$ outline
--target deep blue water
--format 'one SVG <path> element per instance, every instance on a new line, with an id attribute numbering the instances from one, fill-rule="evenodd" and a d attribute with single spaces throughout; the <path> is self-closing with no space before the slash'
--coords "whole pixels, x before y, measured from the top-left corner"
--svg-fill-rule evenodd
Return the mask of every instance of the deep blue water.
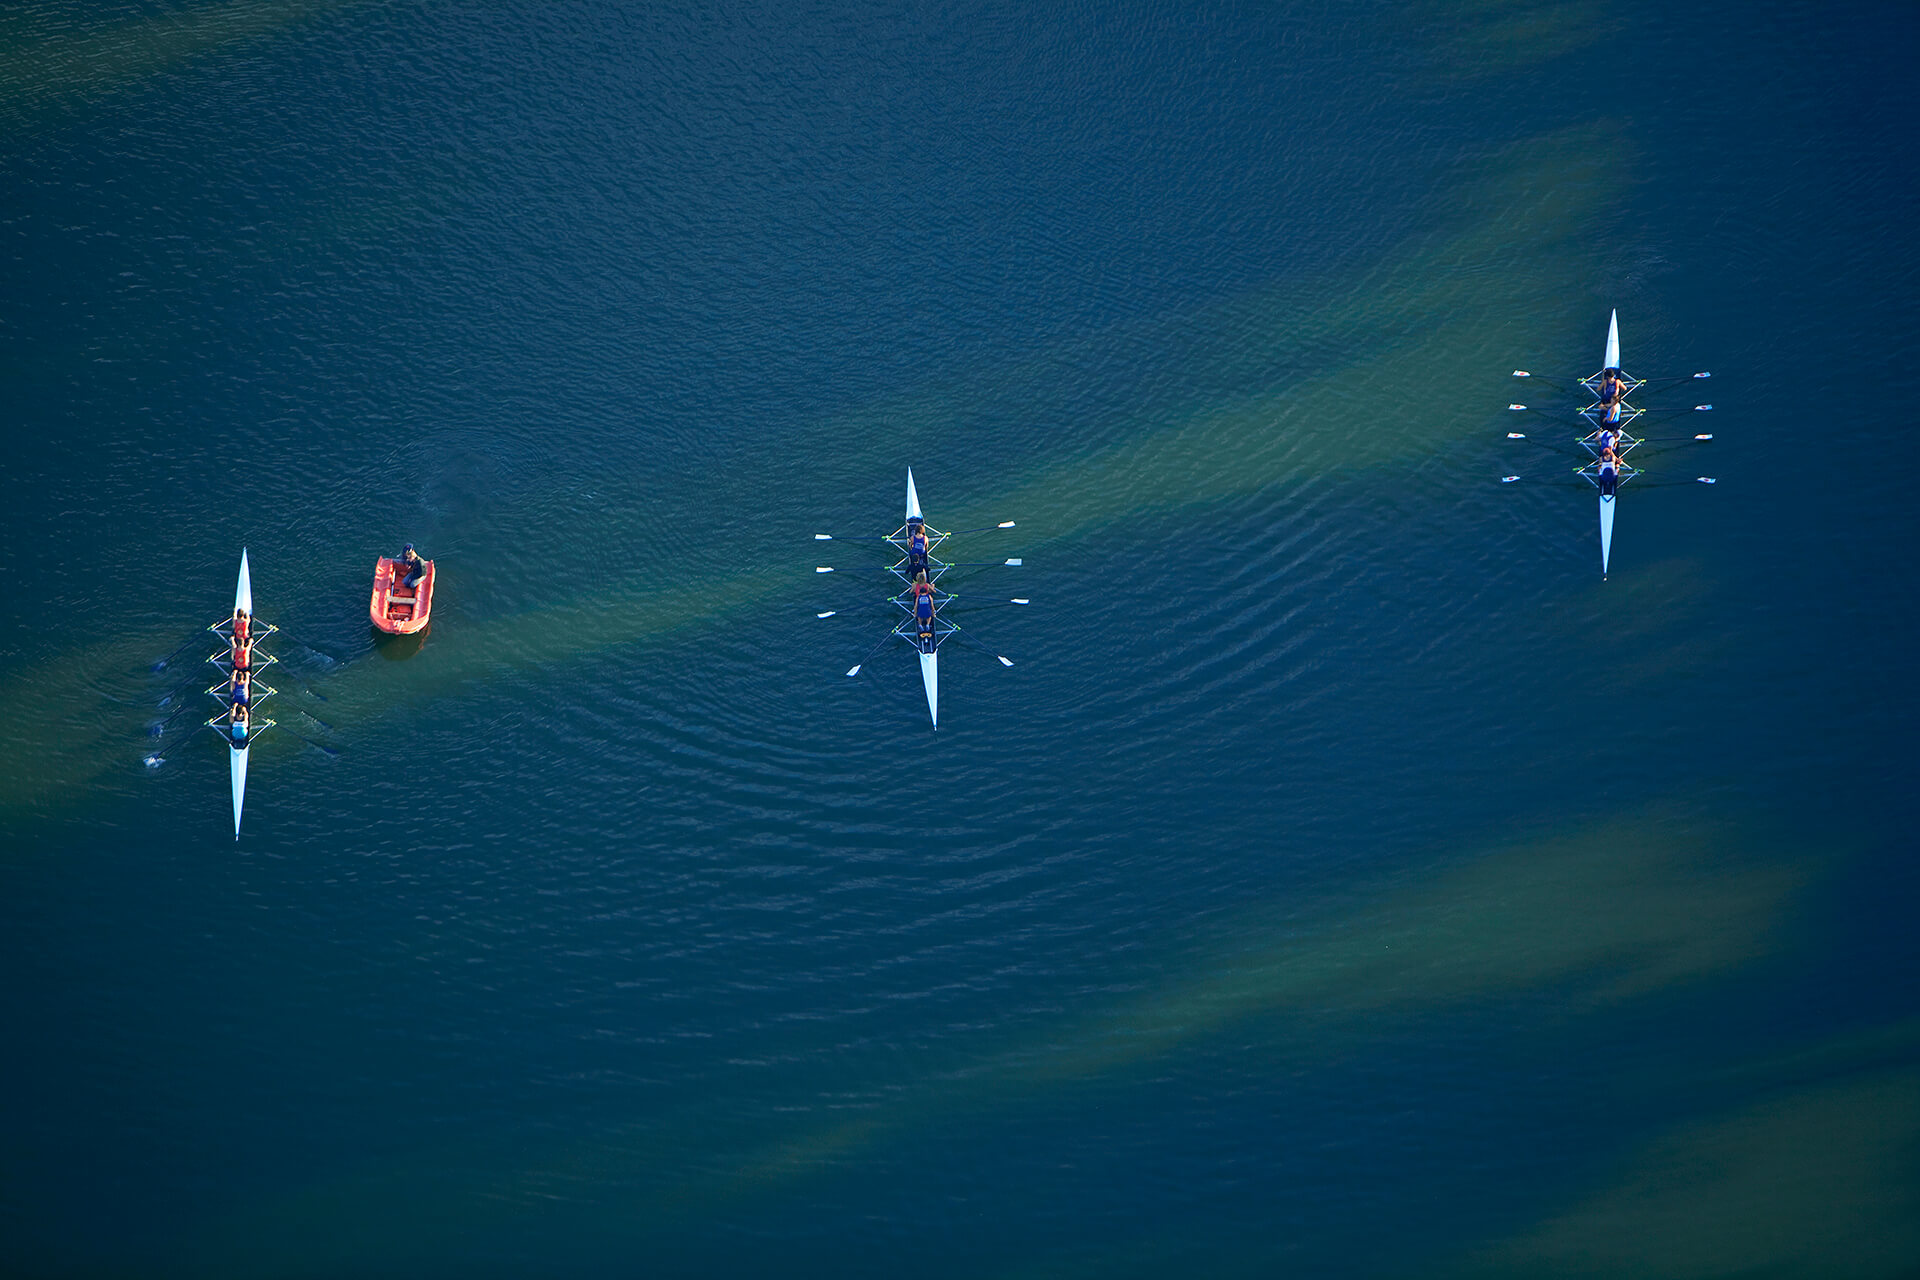
<path id="1" fill-rule="evenodd" d="M 0 372 L 7 392 L 0 549 L 0 1020 L 0 1254 L 16 1275 L 1902 1275 L 1920 1265 L 1920 950 L 1915 939 L 1909 351 L 1917 330 L 1915 14 L 1900 6 L 740 7 L 682 12 L 610 3 L 29 3 L 0 14 Z M 1565 401 L 1509 372 L 1591 373 L 1614 307 L 1631 373 L 1714 372 L 1659 402 L 1712 401 L 1714 442 L 1659 452 L 1621 498 L 1610 579 L 1600 580 L 1592 497 L 1558 456 L 1507 440 L 1509 400 Z M 1034 605 L 957 615 L 986 650 L 943 649 L 941 728 L 931 733 L 910 653 L 885 649 L 848 681 L 888 618 L 860 546 L 812 539 L 892 530 L 909 465 L 936 526 L 1018 525 L 954 540 L 960 559 L 1023 558 L 968 587 Z M 155 725 L 206 683 L 195 632 L 226 609 L 241 545 L 281 662 L 236 844 L 218 741 Z M 373 559 L 412 539 L 438 561 L 440 586 L 425 643 L 375 644 L 364 611 Z"/>

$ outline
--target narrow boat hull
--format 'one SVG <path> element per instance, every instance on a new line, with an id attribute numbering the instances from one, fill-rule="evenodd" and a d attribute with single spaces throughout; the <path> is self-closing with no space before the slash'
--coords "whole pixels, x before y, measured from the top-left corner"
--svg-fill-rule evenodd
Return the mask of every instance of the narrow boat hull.
<path id="1" fill-rule="evenodd" d="M 1616 308 L 1611 315 L 1603 365 L 1603 369 L 1619 369 L 1619 340 Z"/>
<path id="2" fill-rule="evenodd" d="M 249 748 L 229 748 L 231 785 L 233 808 L 234 833 L 236 841 L 240 833 L 248 764 Z"/>
<path id="3" fill-rule="evenodd" d="M 239 570 L 235 602 L 236 611 L 244 610 L 250 616 L 253 611 L 253 605 L 247 552 L 244 547 Z"/>
<path id="4" fill-rule="evenodd" d="M 923 683 L 933 727 L 937 730 L 938 698 L 937 651 L 933 653 L 919 653 L 919 659 Z"/>
<path id="5" fill-rule="evenodd" d="M 423 631 L 429 625 L 435 576 L 434 561 L 425 561 L 425 575 L 415 588 L 404 587 L 405 572 L 401 562 L 382 556 L 376 562 L 369 612 L 372 626 L 388 634 L 413 634 Z"/>
<path id="6" fill-rule="evenodd" d="M 1603 571 L 1603 578 L 1607 575 L 1610 558 L 1610 550 L 1613 532 L 1616 495 L 1603 495 L 1599 496 L 1599 521 Z"/>

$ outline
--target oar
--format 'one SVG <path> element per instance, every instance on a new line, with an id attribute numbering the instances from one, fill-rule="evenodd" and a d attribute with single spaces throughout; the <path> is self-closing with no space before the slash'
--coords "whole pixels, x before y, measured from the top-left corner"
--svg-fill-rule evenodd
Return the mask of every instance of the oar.
<path id="1" fill-rule="evenodd" d="M 985 526 L 976 528 L 952 531 L 948 531 L 940 536 L 949 537 L 964 534 L 983 532 L 1016 527 L 1016 522 L 1009 520 L 993 526 Z"/>
<path id="2" fill-rule="evenodd" d="M 955 625 L 948 635 L 948 639 L 958 639 L 962 643 L 994 657 L 1005 667 L 1013 667 L 1013 661 L 1001 655 L 972 639 L 970 634 Z"/>
<path id="3" fill-rule="evenodd" d="M 896 637 L 897 632 L 890 629 L 886 636 L 882 637 L 863 657 L 846 672 L 846 677 L 854 677 L 858 675 L 862 668 L 876 654 Z"/>
<path id="4" fill-rule="evenodd" d="M 1522 440 L 1553 453 L 1565 456 L 1586 456 L 1560 443 L 1542 440 L 1517 432 L 1509 432 L 1506 437 L 1511 440 Z"/>
<path id="5" fill-rule="evenodd" d="M 1639 389 L 1650 388 L 1661 390 L 1693 380 L 1707 379 L 1713 376 L 1707 370 L 1685 375 L 1671 375 L 1658 378 L 1641 380 Z"/>
<path id="6" fill-rule="evenodd" d="M 968 611 L 994 607 L 1027 606 L 1031 601 L 1027 598 L 1015 598 L 989 601 L 973 602 L 966 598 L 950 595 L 947 603 L 960 602 L 955 607 Z"/>
<path id="7" fill-rule="evenodd" d="M 164 658 L 152 664 L 149 670 L 156 673 L 165 670 L 171 661 L 175 658 L 189 646 L 199 642 L 201 633 L 193 633 Z"/>

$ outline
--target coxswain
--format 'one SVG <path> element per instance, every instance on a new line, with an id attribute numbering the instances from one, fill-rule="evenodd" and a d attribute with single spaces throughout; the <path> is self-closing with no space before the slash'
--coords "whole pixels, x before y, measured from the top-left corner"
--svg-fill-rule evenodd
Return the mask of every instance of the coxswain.
<path id="1" fill-rule="evenodd" d="M 908 535 L 907 541 L 908 573 L 909 578 L 929 573 L 928 557 L 929 545 L 923 518 L 913 517 L 907 521 Z"/>
<path id="2" fill-rule="evenodd" d="M 1598 459 L 1597 479 L 1599 491 L 1602 496 L 1611 497 L 1616 493 L 1619 475 L 1620 460 L 1611 446 L 1602 449 Z"/>
<path id="3" fill-rule="evenodd" d="M 922 570 L 912 585 L 914 613 L 923 652 L 928 651 L 926 645 L 932 640 L 936 588 L 929 581 L 926 573 Z"/>
<path id="4" fill-rule="evenodd" d="M 408 543 L 403 549 L 401 556 L 396 558 L 397 568 L 408 571 L 402 585 L 409 588 L 416 586 L 425 576 L 427 564 L 418 554 L 413 544 Z"/>

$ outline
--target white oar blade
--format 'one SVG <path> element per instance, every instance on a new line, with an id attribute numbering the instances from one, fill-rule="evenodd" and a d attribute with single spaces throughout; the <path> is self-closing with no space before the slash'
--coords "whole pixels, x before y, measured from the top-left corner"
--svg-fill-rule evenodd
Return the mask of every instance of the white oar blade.
<path id="1" fill-rule="evenodd" d="M 1016 527 L 1016 522 L 1012 521 L 998 523 L 998 528 L 1011 528 Z"/>
<path id="2" fill-rule="evenodd" d="M 829 611 L 819 612 L 815 615 L 819 619 L 825 619 L 836 615 L 837 611 L 831 610 Z"/>
<path id="3" fill-rule="evenodd" d="M 819 566 L 821 567 L 816 567 L 816 574 L 832 573 L 835 570 L 831 567 Z"/>
<path id="4" fill-rule="evenodd" d="M 1011 660 L 1003 656 L 996 655 L 998 661 L 1005 667 L 1011 667 L 1015 664 Z"/>
<path id="5" fill-rule="evenodd" d="M 1022 566 L 1023 562 L 1021 558 L 1010 558 L 1005 561 L 1005 565 L 1014 567 L 1018 567 Z"/>
<path id="6" fill-rule="evenodd" d="M 1024 606 L 1029 604 L 1030 600 L 1026 598 L 1012 598 L 1010 602 L 1015 605 Z"/>
<path id="7" fill-rule="evenodd" d="M 814 540 L 821 541 L 832 540 L 832 535 L 828 534 L 814 534 Z"/>
<path id="8" fill-rule="evenodd" d="M 847 677 L 853 677 L 857 676 L 861 669 L 861 664 L 856 664 L 845 673 Z"/>

